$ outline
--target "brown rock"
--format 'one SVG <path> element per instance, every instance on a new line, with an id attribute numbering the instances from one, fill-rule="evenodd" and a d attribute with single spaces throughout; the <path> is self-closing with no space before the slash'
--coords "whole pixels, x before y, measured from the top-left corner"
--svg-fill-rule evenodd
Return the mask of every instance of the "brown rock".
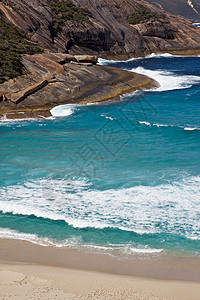
<path id="1" fill-rule="evenodd" d="M 21 117 L 41 115 L 45 116 L 49 115 L 49 110 L 53 107 L 60 104 L 75 103 L 83 103 L 113 100 L 118 100 L 120 94 L 131 92 L 137 89 L 141 89 L 155 86 L 155 82 L 146 76 L 140 75 L 114 68 L 104 66 L 100 66 L 89 63 L 70 63 L 60 64 L 60 59 L 65 60 L 65 56 L 55 53 L 44 53 L 31 56 L 29 55 L 24 55 L 23 62 L 28 72 L 28 74 L 10 80 L 0 85 L 0 95 L 4 94 L 6 101 L 0 101 L 0 115 L 6 114 L 9 117 L 17 116 Z M 43 110 L 44 114 L 41 113 Z"/>
<path id="2" fill-rule="evenodd" d="M 98 58 L 96 56 L 80 55 L 75 55 L 74 57 L 78 62 L 83 63 L 89 63 L 96 64 L 98 62 Z"/>
<path id="3" fill-rule="evenodd" d="M 6 95 L 7 100 L 9 100 L 17 104 L 18 103 L 22 101 L 30 95 L 31 95 L 43 88 L 48 84 L 48 81 L 46 80 L 42 80 L 44 81 L 38 82 L 32 86 L 28 87 L 29 88 L 23 89 L 21 86 L 21 90 L 17 91 L 19 92 L 14 92 Z"/>
<path id="4" fill-rule="evenodd" d="M 193 26 L 191 22 L 172 15 L 144 1 L 138 0 L 72 0 L 75 5 L 89 10 L 90 13 L 89 22 L 80 22 L 66 21 L 62 30 L 58 36 L 53 36 L 52 23 L 52 11 L 48 0 L 31 0 L 27 1 L 19 0 L 6 0 L 7 6 L 4 3 L 0 4 L 0 15 L 3 19 L 13 23 L 27 32 L 33 42 L 38 42 L 41 46 L 54 52 L 67 52 L 73 55 L 85 54 L 90 55 L 100 55 L 103 57 L 117 57 L 125 58 L 135 56 L 142 56 L 154 52 L 164 52 L 194 54 L 200 53 L 200 28 Z M 166 22 L 146 22 L 137 26 L 131 26 L 127 21 L 134 11 L 141 8 L 162 15 Z M 73 59 L 69 57 L 68 61 Z"/>

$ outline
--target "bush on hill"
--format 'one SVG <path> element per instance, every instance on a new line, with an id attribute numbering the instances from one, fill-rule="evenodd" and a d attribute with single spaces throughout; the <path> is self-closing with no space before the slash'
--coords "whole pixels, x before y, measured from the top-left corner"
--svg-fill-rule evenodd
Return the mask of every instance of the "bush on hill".
<path id="1" fill-rule="evenodd" d="M 89 16 L 89 12 L 85 9 L 83 9 L 74 5 L 70 0 L 50 0 L 49 3 L 50 4 L 53 16 L 53 25 L 52 23 L 53 31 L 54 35 L 57 36 L 61 31 L 66 21 L 69 20 L 77 22 L 87 22 L 89 21 L 88 16 Z"/>
<path id="2" fill-rule="evenodd" d="M 28 41 L 26 34 L 21 30 L 19 28 L 0 19 L 0 83 L 2 83 L 6 80 L 17 77 L 17 76 L 22 75 L 25 71 L 23 66 L 21 62 L 21 58 L 22 54 L 32 54 L 44 52 L 41 48 L 34 44 Z"/>
<path id="3" fill-rule="evenodd" d="M 159 20 L 164 18 L 164 16 L 147 10 L 143 8 L 139 8 L 141 9 L 136 10 L 129 18 L 128 20 L 129 24 L 133 25 L 145 22 L 151 20 Z"/>

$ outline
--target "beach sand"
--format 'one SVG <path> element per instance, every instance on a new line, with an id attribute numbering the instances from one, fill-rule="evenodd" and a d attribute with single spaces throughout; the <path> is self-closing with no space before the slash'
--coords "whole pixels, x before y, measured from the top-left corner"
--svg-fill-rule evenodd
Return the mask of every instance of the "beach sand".
<path id="1" fill-rule="evenodd" d="M 126 259 L 118 258 L 107 255 L 91 253 L 84 251 L 66 248 L 46 247 L 41 246 L 24 241 L 0 239 L 0 299 L 83 299 L 90 299 L 115 300 L 122 299 L 126 300 L 133 299 L 141 300 L 146 299 L 157 300 L 161 299 L 172 300 L 176 299 L 185 300 L 200 300 L 200 260 L 197 258 L 178 257 L 162 255 L 154 256 L 133 256 Z"/>
<path id="2" fill-rule="evenodd" d="M 189 282 L 160 280 L 146 279 L 127 276 L 76 270 L 63 268 L 32 265 L 12 264 L 0 264 L 0 299 L 68 299 L 72 300 L 81 299 L 93 299 L 112 300 L 122 299 L 127 300 L 131 299 L 144 300 L 148 299 L 155 300 L 170 300 L 174 299 L 187 300 L 199 300 L 200 292 L 200 284 Z"/>

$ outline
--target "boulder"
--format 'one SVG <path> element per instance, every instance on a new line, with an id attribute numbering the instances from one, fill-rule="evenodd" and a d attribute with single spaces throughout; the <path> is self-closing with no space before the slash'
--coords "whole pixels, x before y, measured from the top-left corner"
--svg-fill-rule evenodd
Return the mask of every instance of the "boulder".
<path id="1" fill-rule="evenodd" d="M 76 62 L 85 63 L 89 63 L 96 64 L 98 62 L 98 58 L 96 56 L 80 55 L 75 55 L 74 58 L 78 61 Z"/>

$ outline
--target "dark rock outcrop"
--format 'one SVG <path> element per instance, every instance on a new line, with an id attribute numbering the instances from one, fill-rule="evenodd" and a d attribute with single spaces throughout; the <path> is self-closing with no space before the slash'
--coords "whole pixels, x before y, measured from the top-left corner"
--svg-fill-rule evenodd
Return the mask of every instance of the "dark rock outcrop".
<path id="1" fill-rule="evenodd" d="M 115 99 L 119 99 L 119 95 L 139 89 L 149 88 L 157 84 L 148 77 L 125 71 L 119 69 L 96 65 L 96 61 L 95 57 L 79 56 L 71 56 L 61 53 L 53 53 L 47 52 L 47 53 L 32 55 L 25 55 L 23 58 L 23 64 L 29 72 L 27 75 L 20 76 L 14 79 L 9 80 L 0 85 L 0 116 L 5 115 L 9 117 L 17 118 L 29 116 L 36 116 L 40 115 L 45 116 L 50 116 L 50 109 L 59 104 L 74 103 L 84 103 L 106 101 Z"/>
<path id="2" fill-rule="evenodd" d="M 134 0 L 71 0 L 75 5 L 84 9 L 89 9 L 88 22 L 68 20 L 63 24 L 62 29 L 57 35 L 54 34 L 52 25 L 53 23 L 50 1 L 44 0 L 28 0 L 25 2 L 21 0 L 5 0 L 0 5 L 0 16 L 6 20 L 13 23 L 28 32 L 32 41 L 37 42 L 45 48 L 49 49 L 56 52 L 66 52 L 70 54 L 79 54 L 100 55 L 106 57 L 117 56 L 122 57 L 128 57 L 145 55 L 154 52 L 164 52 L 192 54 L 200 53 L 200 29 L 194 26 L 188 21 L 172 15 L 144 1 Z M 130 25 L 128 21 L 131 15 L 139 9 L 144 9 L 152 13 L 158 14 L 163 16 L 163 20 L 148 20 L 139 24 L 134 25 Z"/>
<path id="3" fill-rule="evenodd" d="M 172 15 L 146 2 L 137 0 L 72 0 L 75 15 L 65 20 L 65 10 L 63 13 L 63 7 L 67 7 L 70 2 L 65 0 L 0 0 L 0 19 L 12 23 L 26 32 L 32 44 L 41 46 L 46 51 L 42 54 L 24 55 L 21 61 L 25 69 L 24 75 L 6 81 L 0 85 L 0 115 L 6 115 L 10 117 L 31 116 L 50 116 L 49 110 L 56 105 L 70 103 L 84 103 L 119 99 L 119 95 L 138 89 L 148 88 L 157 85 L 154 81 L 145 76 L 103 66 L 96 65 L 98 56 L 109 58 L 127 58 L 135 56 L 142 56 L 154 52 L 166 52 L 182 54 L 200 54 L 200 28 L 193 26 L 191 22 Z M 64 4 L 61 10 L 56 6 L 60 1 Z M 139 21 L 135 21 L 134 16 L 140 14 Z M 80 13 L 81 19 L 77 19 Z M 132 17 L 133 22 L 129 22 Z"/>

